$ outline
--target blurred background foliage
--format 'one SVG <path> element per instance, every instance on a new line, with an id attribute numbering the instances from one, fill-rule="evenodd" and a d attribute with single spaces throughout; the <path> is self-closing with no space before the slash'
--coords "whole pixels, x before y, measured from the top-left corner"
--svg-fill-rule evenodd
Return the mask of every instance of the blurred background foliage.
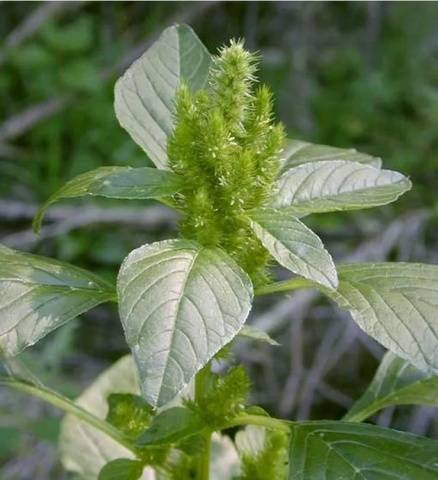
<path id="1" fill-rule="evenodd" d="M 397 260 L 438 262 L 438 199 L 435 188 L 438 183 L 438 3 L 368 2 L 1 2 L 0 15 L 0 241 L 12 247 L 63 259 L 114 279 L 119 264 L 129 251 L 144 243 L 170 237 L 175 230 L 175 219 L 167 210 L 152 203 L 105 201 L 82 202 L 53 207 L 40 237 L 33 236 L 29 224 L 37 205 L 73 176 L 102 165 L 146 165 L 149 160 L 118 125 L 113 112 L 113 88 L 116 78 L 151 42 L 162 29 L 175 22 L 191 24 L 211 52 L 232 37 L 245 37 L 248 48 L 259 51 L 262 57 L 260 76 L 275 92 L 277 113 L 292 137 L 361 150 L 382 157 L 385 167 L 398 170 L 412 177 L 415 189 L 392 206 L 353 214 L 316 216 L 308 220 L 320 233 L 337 260 Z M 276 415 L 292 418 L 338 418 L 368 384 L 383 350 L 358 330 L 346 316 L 311 292 L 299 292 L 289 297 L 260 299 L 251 321 L 268 330 L 283 345 L 277 349 L 244 343 L 236 344 L 235 356 L 248 366 L 254 383 L 254 399 Z M 115 308 L 102 306 L 64 327 L 21 356 L 48 383 L 74 398 L 102 369 L 127 351 Z M 60 415 L 46 406 L 2 389 L 0 393 L 0 478 L 6 480 L 67 479 L 55 457 Z M 433 411 L 425 408 L 401 408 L 383 411 L 375 420 L 382 424 L 437 437 L 438 423 Z"/>

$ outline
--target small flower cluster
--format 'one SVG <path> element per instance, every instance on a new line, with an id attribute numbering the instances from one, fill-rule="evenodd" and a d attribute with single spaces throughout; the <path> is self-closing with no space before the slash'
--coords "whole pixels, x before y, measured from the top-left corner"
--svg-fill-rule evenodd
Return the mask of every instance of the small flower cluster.
<path id="1" fill-rule="evenodd" d="M 181 228 L 184 237 L 194 239 L 206 246 L 221 246 L 250 274 L 256 284 L 264 281 L 268 255 L 249 230 L 245 218 L 245 212 L 263 205 L 269 197 L 273 184 L 279 172 L 279 157 L 284 139 L 283 125 L 273 123 L 271 91 L 265 86 L 256 86 L 257 56 L 244 49 L 242 41 L 232 41 L 230 45 L 221 49 L 210 70 L 208 88 L 193 93 L 185 84 L 179 89 L 176 102 L 176 127 L 168 143 L 168 154 L 171 168 L 176 173 L 184 176 L 185 189 L 174 200 L 184 213 Z"/>

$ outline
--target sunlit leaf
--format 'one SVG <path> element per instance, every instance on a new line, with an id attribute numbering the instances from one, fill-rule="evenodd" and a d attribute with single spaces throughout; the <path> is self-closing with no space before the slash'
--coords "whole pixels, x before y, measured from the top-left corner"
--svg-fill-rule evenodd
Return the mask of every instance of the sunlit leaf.
<path id="1" fill-rule="evenodd" d="M 136 460 L 120 458 L 112 461 L 106 464 L 99 473 L 98 480 L 137 480 L 141 478 L 143 470 L 142 462 Z"/>
<path id="2" fill-rule="evenodd" d="M 382 163 L 380 158 L 359 152 L 351 148 L 347 149 L 318 144 L 314 144 L 299 140 L 292 140 L 288 139 L 282 154 L 283 161 L 282 168 L 285 171 L 302 164 L 312 162 L 324 161 L 341 160 L 365 164 L 380 168 Z"/>
<path id="3" fill-rule="evenodd" d="M 15 355 L 28 346 L 32 345 L 52 331 L 77 316 L 104 302 L 111 301 L 115 294 L 112 285 L 87 271 L 64 262 L 16 251 L 5 247 L 0 247 L 0 285 L 1 289 L 0 308 L 0 351 L 7 356 Z"/>
<path id="4" fill-rule="evenodd" d="M 242 326 L 249 312 L 253 293 L 250 279 L 226 253 L 218 249 L 209 249 L 201 247 L 195 243 L 183 240 L 170 240 L 143 246 L 133 251 L 123 262 L 118 279 L 119 310 L 127 341 L 131 348 L 139 370 L 143 395 L 150 404 L 160 406 L 169 402 L 186 386 L 197 372 L 226 344 L 233 339 Z"/>
<path id="5" fill-rule="evenodd" d="M 337 291 L 324 290 L 326 294 L 335 300 L 341 308 L 349 310 L 356 323 L 367 333 L 391 351 L 426 372 L 438 373 L 438 266 L 412 263 L 365 263 L 338 266 L 339 286 Z"/>
<path id="6" fill-rule="evenodd" d="M 52 195 L 48 199 L 39 209 L 33 221 L 34 231 L 39 232 L 44 214 L 49 207 L 56 202 L 63 199 L 87 196 L 97 196 L 122 199 L 157 199 L 170 196 L 176 193 L 179 187 L 179 177 L 173 173 L 158 170 L 154 168 L 108 167 L 101 167 L 84 173 L 72 179 Z"/>
<path id="7" fill-rule="evenodd" d="M 133 139 L 148 155 L 158 168 L 167 169 L 167 139 L 173 129 L 174 117 L 174 100 L 176 91 L 184 80 L 193 91 L 206 86 L 208 72 L 211 61 L 210 55 L 192 29 L 186 25 L 176 25 L 166 29 L 159 38 L 137 61 L 132 64 L 121 78 L 117 81 L 115 89 L 115 107 L 116 115 L 122 127 L 130 134 Z"/>
<path id="8" fill-rule="evenodd" d="M 330 288 L 336 288 L 337 284 L 336 268 L 330 255 L 325 248 L 319 237 L 299 220 L 288 213 L 280 210 L 268 209 L 264 209 L 251 213 L 251 227 L 264 246 L 279 264 L 299 275 L 319 283 Z"/>
<path id="9" fill-rule="evenodd" d="M 300 165 L 285 172 L 277 182 L 272 202 L 273 208 L 284 208 L 298 215 L 303 216 L 311 213 L 363 209 L 387 204 L 394 201 L 401 195 L 411 189 L 411 182 L 404 176 L 397 172 L 379 169 L 369 165 L 340 160 L 312 162 Z"/>

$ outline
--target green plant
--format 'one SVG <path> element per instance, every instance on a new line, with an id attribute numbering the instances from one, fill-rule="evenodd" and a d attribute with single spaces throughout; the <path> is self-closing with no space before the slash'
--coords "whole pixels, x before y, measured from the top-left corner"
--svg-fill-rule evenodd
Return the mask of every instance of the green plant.
<path id="1" fill-rule="evenodd" d="M 253 479 L 376 478 L 433 479 L 438 475 L 438 442 L 361 422 L 383 407 L 403 404 L 438 405 L 438 329 L 438 266 L 402 263 L 353 264 L 336 266 L 317 235 L 300 221 L 311 213 L 361 209 L 387 204 L 411 188 L 410 181 L 399 173 L 380 169 L 380 160 L 357 152 L 284 139 L 282 125 L 273 123 L 271 94 L 266 86 L 255 87 L 257 58 L 234 41 L 213 58 L 188 26 L 170 27 L 116 84 L 115 107 L 118 120 L 158 168 L 103 167 L 74 178 L 45 203 L 35 218 L 34 227 L 38 231 L 45 209 L 60 199 L 90 195 L 126 199 L 156 199 L 180 211 L 181 237 L 142 246 L 130 253 L 121 266 L 116 288 L 93 274 L 68 264 L 0 247 L 0 281 L 2 285 L 0 346 L 9 375 L 2 378 L 1 383 L 38 397 L 66 411 L 61 433 L 61 455 L 64 466 L 84 479 Z M 272 418 L 259 407 L 247 405 L 250 383 L 242 366 L 233 366 L 218 374 L 213 367 L 215 360 L 230 359 L 229 343 L 241 335 L 260 341 L 271 341 L 265 333 L 244 326 L 254 296 L 289 291 L 301 288 L 316 288 L 349 312 L 362 329 L 389 349 L 368 390 L 341 421 L 294 422 Z M 54 329 L 100 303 L 118 302 L 121 320 L 131 353 L 109 368 L 74 402 L 41 384 L 21 368 L 14 356 Z M 297 276 L 278 283 L 268 277 L 271 258 Z M 231 441 L 225 430 L 244 426 Z"/>

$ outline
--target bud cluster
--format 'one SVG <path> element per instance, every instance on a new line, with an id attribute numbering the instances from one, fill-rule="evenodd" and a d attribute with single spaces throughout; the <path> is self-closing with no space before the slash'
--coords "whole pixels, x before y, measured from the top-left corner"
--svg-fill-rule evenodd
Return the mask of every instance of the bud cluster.
<path id="1" fill-rule="evenodd" d="M 232 41 L 230 45 L 221 49 L 218 56 L 214 57 L 207 88 L 193 93 L 185 84 L 179 89 L 176 101 L 176 123 L 174 131 L 168 142 L 168 153 L 171 169 L 184 177 L 185 189 L 174 199 L 184 215 L 181 224 L 181 230 L 184 237 L 194 239 L 206 246 L 219 246 L 226 250 L 250 275 L 256 283 L 263 283 L 268 254 L 249 230 L 245 217 L 245 212 L 263 205 L 269 197 L 279 170 L 279 155 L 284 139 L 283 126 L 273 122 L 271 93 L 267 87 L 256 85 L 257 56 L 245 50 L 241 41 Z"/>

